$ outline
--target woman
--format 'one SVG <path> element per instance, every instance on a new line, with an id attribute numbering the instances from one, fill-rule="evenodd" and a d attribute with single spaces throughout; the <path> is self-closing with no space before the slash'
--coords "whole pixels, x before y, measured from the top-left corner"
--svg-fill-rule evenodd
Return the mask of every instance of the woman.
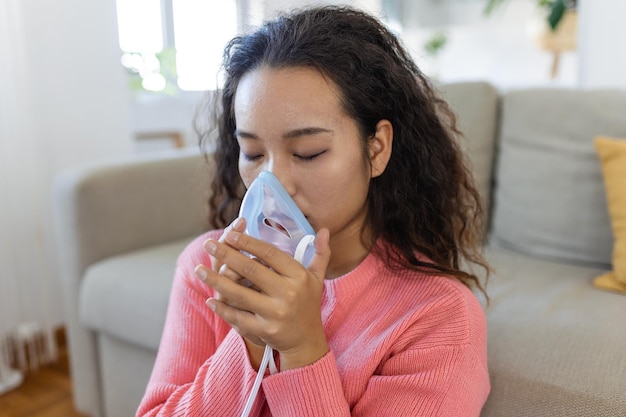
<path id="1" fill-rule="evenodd" d="M 486 327 L 483 309 L 470 288 L 485 292 L 477 276 L 460 268 L 474 264 L 490 271 L 479 252 L 482 235 L 480 200 L 460 151 L 454 117 L 397 40 L 380 22 L 364 13 L 348 8 L 326 7 L 300 11 L 271 21 L 254 33 L 233 39 L 225 50 L 226 83 L 223 89 L 211 203 L 211 222 L 216 228 L 229 227 L 204 234 L 188 246 L 179 258 L 165 328 L 153 373 L 137 415 L 240 416 L 253 385 L 266 344 L 273 348 L 280 372 L 265 375 L 250 416 L 478 416 L 490 389 L 486 358 Z M 308 268 L 271 245 L 243 234 L 245 220 L 234 218 L 245 190 L 262 170 L 274 172 L 316 231 L 315 254 Z M 240 285 L 243 278 L 253 286 Z"/>

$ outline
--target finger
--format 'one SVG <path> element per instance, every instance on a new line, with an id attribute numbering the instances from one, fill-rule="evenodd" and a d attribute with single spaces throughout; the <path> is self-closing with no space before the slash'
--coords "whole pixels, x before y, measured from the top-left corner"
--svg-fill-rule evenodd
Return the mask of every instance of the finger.
<path id="1" fill-rule="evenodd" d="M 222 264 L 218 272 L 219 274 L 236 282 L 242 278 L 241 276 L 231 269 L 226 264 Z"/>
<path id="2" fill-rule="evenodd" d="M 208 275 L 211 270 L 211 269 L 206 266 L 202 264 L 200 264 L 195 267 L 194 272 L 197 277 L 203 282 L 206 284 L 206 280 Z M 214 297 L 218 299 L 222 299 L 223 297 L 216 291 L 214 291 Z"/>
<path id="3" fill-rule="evenodd" d="M 245 231 L 246 223 L 245 218 L 241 217 L 237 217 L 231 224 L 231 230 L 234 231 L 242 233 Z"/>
<path id="4" fill-rule="evenodd" d="M 226 264 L 222 264 L 222 265 L 219 269 L 219 274 L 235 282 L 240 281 L 238 280 L 243 279 L 237 274 L 234 271 L 230 270 Z M 227 303 L 228 301 L 221 294 L 216 292 L 216 296 L 215 298 L 222 301 Z"/>
<path id="5" fill-rule="evenodd" d="M 254 285 L 251 281 L 243 277 L 231 269 L 225 263 L 220 267 L 219 274 L 220 274 L 243 286 L 254 289 L 260 292 L 260 289 Z"/>
<path id="6" fill-rule="evenodd" d="M 280 284 L 280 276 L 266 265 L 262 258 L 255 259 L 241 253 L 242 248 L 248 248 L 252 246 L 245 244 L 240 247 L 236 243 L 236 239 L 234 240 L 227 236 L 225 244 L 214 240 L 209 240 L 206 245 L 207 249 L 220 263 L 227 264 L 229 268 L 242 277 L 248 279 L 255 286 L 263 292 L 267 294 L 272 294 L 274 289 Z M 281 258 L 285 261 L 294 263 L 299 266 L 300 265 L 287 254 L 279 249 L 271 245 L 243 234 L 235 232 L 230 232 L 229 235 L 236 235 L 243 240 L 251 240 L 263 247 L 264 256 L 272 259 Z M 274 261 L 275 266 L 281 264 Z"/>
<path id="7" fill-rule="evenodd" d="M 228 232 L 231 231 L 244 232 L 246 223 L 245 218 L 241 217 L 237 217 L 234 221 L 229 224 L 224 230 L 222 237 Z"/>
<path id="8" fill-rule="evenodd" d="M 264 341 L 258 337 L 259 331 L 262 330 L 262 326 L 261 319 L 253 313 L 235 308 L 219 300 L 212 298 L 206 299 L 206 304 L 220 317 L 226 321 L 240 335 L 256 344 L 263 346 L 266 345 Z"/>
<path id="9" fill-rule="evenodd" d="M 241 233 L 230 231 L 226 236 L 225 242 L 232 247 L 250 254 L 258 258 L 261 263 L 269 267 L 281 275 L 288 276 L 292 276 L 303 270 L 299 263 L 292 256 L 271 244 Z M 241 275 L 251 279 L 246 273 Z M 234 268 L 234 265 L 229 264 L 230 268 Z M 254 283 L 260 286 L 258 283 L 253 280 Z M 237 272 L 242 273 L 239 270 Z"/>
<path id="10" fill-rule="evenodd" d="M 228 268 L 224 263 L 220 269 L 219 274 L 243 286 L 257 290 L 259 289 L 252 285 L 252 283 L 246 279 L 240 276 L 233 271 Z M 206 283 L 206 279 L 210 270 L 211 270 L 202 264 L 198 264 L 194 270 L 195 273 L 199 279 Z M 214 290 L 214 296 L 215 298 L 224 302 L 229 302 L 221 294 Z"/>
<path id="11" fill-rule="evenodd" d="M 329 243 L 329 230 L 323 227 L 317 234 L 314 243 L 315 253 L 311 262 L 309 265 L 308 270 L 322 282 L 325 278 L 327 269 L 331 254 Z"/>
<path id="12" fill-rule="evenodd" d="M 223 233 L 221 237 L 219 238 L 218 242 L 224 242 L 226 236 L 230 231 L 234 231 L 243 233 L 245 231 L 246 223 L 245 218 L 241 217 L 238 217 L 229 225 L 225 228 Z M 214 271 L 218 271 L 222 265 L 212 256 L 209 258 L 211 259 L 212 267 Z M 205 244 L 206 246 L 206 241 Z"/>
<path id="13" fill-rule="evenodd" d="M 207 274 L 203 281 L 216 292 L 220 294 L 219 301 L 232 307 L 238 309 L 252 312 L 256 314 L 266 314 L 267 305 L 266 296 L 250 288 L 241 285 L 211 270 L 204 270 Z"/>

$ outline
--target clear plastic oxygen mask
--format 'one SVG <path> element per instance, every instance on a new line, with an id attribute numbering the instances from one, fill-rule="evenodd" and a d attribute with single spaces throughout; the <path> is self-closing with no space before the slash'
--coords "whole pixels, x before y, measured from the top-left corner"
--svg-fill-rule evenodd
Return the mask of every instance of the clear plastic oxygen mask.
<path id="1" fill-rule="evenodd" d="M 246 229 L 244 233 L 269 243 L 290 254 L 305 267 L 309 265 L 315 252 L 314 247 L 315 232 L 293 200 L 277 178 L 270 171 L 263 171 L 252 183 L 244 196 L 240 210 L 239 216 L 246 219 Z M 272 347 L 266 346 L 264 354 L 254 383 L 241 416 L 248 417 L 269 363 L 271 374 L 278 372 L 274 361 Z"/>
<path id="2" fill-rule="evenodd" d="M 244 233 L 269 243 L 290 254 L 306 267 L 310 264 L 314 251 L 313 244 L 315 233 L 313 229 L 288 193 L 277 178 L 270 171 L 263 171 L 252 183 L 244 196 L 239 215 L 246 219 L 246 229 Z"/>

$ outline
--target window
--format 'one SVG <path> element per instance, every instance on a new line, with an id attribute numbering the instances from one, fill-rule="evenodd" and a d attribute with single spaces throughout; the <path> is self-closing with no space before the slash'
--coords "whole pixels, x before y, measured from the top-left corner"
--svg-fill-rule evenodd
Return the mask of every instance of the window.
<path id="1" fill-rule="evenodd" d="M 152 91 L 162 91 L 175 86 L 179 89 L 189 91 L 213 89 L 221 84 L 218 75 L 224 46 L 237 32 L 237 9 L 236 0 L 209 1 L 205 0 L 117 0 L 119 43 L 123 53 L 122 64 L 136 76 L 137 87 Z"/>

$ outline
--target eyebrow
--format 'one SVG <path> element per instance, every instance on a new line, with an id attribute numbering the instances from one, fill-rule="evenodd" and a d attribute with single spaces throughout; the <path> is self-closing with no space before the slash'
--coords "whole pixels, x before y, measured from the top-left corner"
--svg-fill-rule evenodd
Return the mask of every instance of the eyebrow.
<path id="1" fill-rule="evenodd" d="M 314 135 L 322 133 L 333 133 L 332 130 L 319 127 L 307 127 L 305 128 L 296 129 L 286 132 L 283 136 L 284 139 L 294 139 L 299 137 L 306 136 Z M 260 139 L 257 135 L 253 133 L 247 132 L 237 129 L 235 129 L 234 134 L 235 137 L 240 137 L 246 139 Z"/>

